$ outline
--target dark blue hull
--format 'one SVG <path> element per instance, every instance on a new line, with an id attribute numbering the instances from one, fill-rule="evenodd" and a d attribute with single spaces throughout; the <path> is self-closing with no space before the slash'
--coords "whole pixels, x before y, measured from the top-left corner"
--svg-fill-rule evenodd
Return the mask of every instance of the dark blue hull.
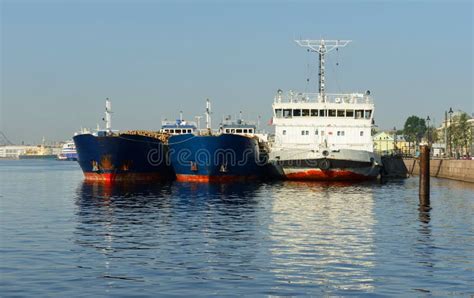
<path id="1" fill-rule="evenodd" d="M 232 134 L 224 134 L 216 136 L 198 136 L 191 134 L 173 136 L 169 138 L 169 152 L 170 160 L 176 175 L 177 180 L 182 181 L 213 182 L 211 181 L 229 181 L 262 178 L 265 170 L 265 161 L 260 153 L 258 142 L 255 138 Z"/>
<path id="2" fill-rule="evenodd" d="M 78 135 L 73 138 L 78 156 L 78 161 L 82 169 L 87 180 L 102 180 L 106 181 L 123 180 L 145 180 L 168 179 L 173 177 L 172 169 L 168 162 L 166 153 L 167 147 L 158 139 L 146 136 L 125 134 L 108 136 L 95 136 L 91 134 Z"/>

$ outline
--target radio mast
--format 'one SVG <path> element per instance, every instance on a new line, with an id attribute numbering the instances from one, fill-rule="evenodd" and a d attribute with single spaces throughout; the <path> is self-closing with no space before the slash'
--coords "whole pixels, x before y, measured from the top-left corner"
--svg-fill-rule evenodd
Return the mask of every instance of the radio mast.
<path id="1" fill-rule="evenodd" d="M 319 40 L 294 40 L 298 45 L 302 47 L 308 48 L 309 51 L 316 52 L 319 54 L 319 81 L 318 92 L 321 99 L 325 102 L 325 54 L 330 52 L 335 49 L 346 46 L 352 40 L 326 40 L 323 39 Z"/>

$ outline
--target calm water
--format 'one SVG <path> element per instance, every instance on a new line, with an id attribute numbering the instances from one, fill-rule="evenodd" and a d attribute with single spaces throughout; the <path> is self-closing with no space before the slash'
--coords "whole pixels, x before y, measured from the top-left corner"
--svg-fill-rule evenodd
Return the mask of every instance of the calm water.
<path id="1" fill-rule="evenodd" d="M 417 211 L 417 178 L 380 185 L 376 183 L 362 184 L 271 183 L 208 185 L 202 184 L 170 183 L 151 185 L 123 184 L 111 187 L 83 182 L 81 170 L 75 162 L 39 161 L 0 161 L 0 232 L 0 296 L 95 296 L 210 295 L 402 295 L 474 295 L 474 185 L 446 180 L 432 179 L 432 209 L 429 213 Z"/>

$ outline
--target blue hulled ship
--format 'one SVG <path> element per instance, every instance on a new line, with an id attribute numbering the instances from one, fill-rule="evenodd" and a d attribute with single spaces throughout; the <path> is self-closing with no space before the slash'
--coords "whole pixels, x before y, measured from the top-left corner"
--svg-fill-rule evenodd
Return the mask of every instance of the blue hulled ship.
<path id="1" fill-rule="evenodd" d="M 171 136 L 168 141 L 169 149 L 169 157 L 178 181 L 211 182 L 225 182 L 230 181 L 262 178 L 264 174 L 267 156 L 264 143 L 256 133 L 256 126 L 242 121 L 223 123 L 217 133 L 212 132 L 210 124 L 210 102 L 207 100 L 206 115 L 206 130 Z"/>
<path id="2" fill-rule="evenodd" d="M 106 126 L 106 130 L 98 130 L 94 132 L 84 131 L 75 135 L 73 139 L 78 155 L 78 161 L 85 175 L 85 179 L 91 181 L 144 180 L 168 179 L 173 178 L 174 174 L 172 169 L 167 159 L 167 147 L 166 145 L 168 134 L 160 132 L 146 131 L 129 131 L 121 132 L 111 130 L 111 102 L 107 98 L 105 116 Z"/>

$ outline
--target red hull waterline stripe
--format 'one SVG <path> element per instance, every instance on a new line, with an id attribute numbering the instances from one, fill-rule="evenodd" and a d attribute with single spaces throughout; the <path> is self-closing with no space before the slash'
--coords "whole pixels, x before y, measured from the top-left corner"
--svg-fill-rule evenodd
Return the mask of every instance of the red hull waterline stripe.
<path id="1" fill-rule="evenodd" d="M 87 181 L 102 181 L 106 182 L 119 181 L 147 181 L 160 180 L 164 177 L 158 173 L 101 173 L 94 173 L 90 172 L 88 173 L 84 173 L 85 179 Z"/>
<path id="2" fill-rule="evenodd" d="M 199 182 L 203 183 L 222 182 L 231 182 L 240 181 L 255 180 L 257 176 L 250 176 L 228 175 L 218 176 L 198 175 L 177 174 L 176 177 L 177 181 L 184 182 Z"/>
<path id="3" fill-rule="evenodd" d="M 304 171 L 292 173 L 285 174 L 286 179 L 291 180 L 299 180 L 303 181 L 307 180 L 320 181 L 358 181 L 371 180 L 376 178 L 376 176 L 368 176 L 360 174 L 345 170 L 308 170 Z"/>

